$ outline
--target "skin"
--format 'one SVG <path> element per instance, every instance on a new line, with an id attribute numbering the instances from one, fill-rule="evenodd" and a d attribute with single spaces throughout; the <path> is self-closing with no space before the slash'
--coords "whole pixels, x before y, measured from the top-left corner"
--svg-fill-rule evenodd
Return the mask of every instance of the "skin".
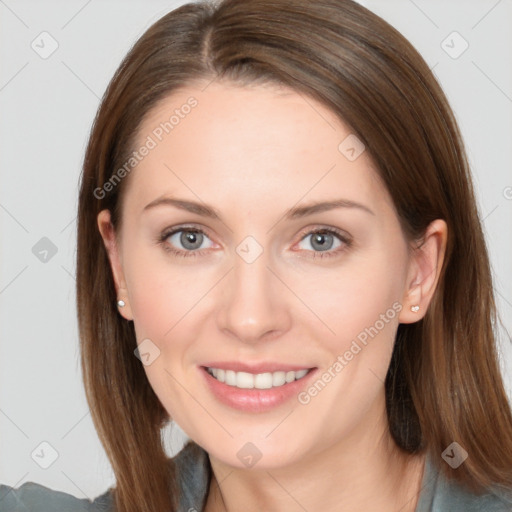
<path id="1" fill-rule="evenodd" d="M 173 420 L 209 453 L 213 473 L 205 511 L 337 511 L 354 512 L 362 510 L 414 512 L 423 477 L 424 455 L 410 456 L 400 451 L 389 434 L 385 406 L 384 384 L 398 324 L 416 322 L 424 316 L 436 286 L 446 248 L 447 224 L 439 218 L 429 225 L 422 248 L 410 252 L 391 199 L 366 151 L 350 162 L 337 147 L 352 131 L 324 106 L 289 89 L 272 86 L 242 86 L 216 81 L 207 86 L 199 83 L 171 94 L 146 117 L 138 131 L 140 145 L 172 111 L 194 96 L 199 103 L 134 169 L 128 179 L 122 209 L 123 227 L 115 234 L 107 209 L 98 214 L 98 226 L 109 254 L 118 297 L 127 303 L 119 313 L 134 324 L 138 343 L 147 338 L 161 351 L 157 358 L 144 368 L 154 390 Z M 397 302 L 403 307 L 306 406 L 293 399 L 265 413 L 240 412 L 217 401 L 200 377 L 198 366 L 210 360 L 277 361 L 327 370 L 363 330 L 372 325 Z M 168 228 L 191 224 L 207 233 L 196 245 L 203 253 L 185 259 L 165 251 L 163 245 L 187 252 L 197 251 L 180 243 L 180 232 L 159 244 L 154 240 Z M 342 197 L 368 206 L 374 214 L 355 208 L 339 208 L 292 220 L 283 219 L 288 208 Z M 165 195 L 213 205 L 223 220 L 215 220 L 169 206 L 159 206 L 143 212 L 145 205 Z M 329 235 L 325 244 L 334 257 L 324 258 L 311 233 L 314 228 L 337 228 L 353 242 L 349 245 Z M 257 240 L 264 252 L 251 264 L 238 255 L 235 248 L 249 235 Z M 249 441 L 263 454 L 256 464 L 248 469 L 236 454 Z M 410 310 L 412 304 L 421 306 L 417 313 Z"/>

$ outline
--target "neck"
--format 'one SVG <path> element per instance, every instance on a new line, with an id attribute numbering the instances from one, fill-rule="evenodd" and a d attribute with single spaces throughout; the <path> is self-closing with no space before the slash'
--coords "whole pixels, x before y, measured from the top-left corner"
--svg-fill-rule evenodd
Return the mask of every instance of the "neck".
<path id="1" fill-rule="evenodd" d="M 325 512 L 336 512 L 341 509 L 345 512 L 359 512 L 363 510 L 378 510 L 382 512 L 414 512 L 419 498 L 426 455 L 410 455 L 399 449 L 389 433 L 384 406 L 382 428 L 367 430 L 367 435 L 361 435 L 362 427 L 349 439 L 345 439 L 325 450 L 304 457 L 300 463 L 271 469 L 242 469 L 229 466 L 210 456 L 212 474 L 205 512 L 234 512 L 242 510 L 249 512 L 259 512 L 263 510 L 270 512 L 287 511 L 321 510 Z"/>

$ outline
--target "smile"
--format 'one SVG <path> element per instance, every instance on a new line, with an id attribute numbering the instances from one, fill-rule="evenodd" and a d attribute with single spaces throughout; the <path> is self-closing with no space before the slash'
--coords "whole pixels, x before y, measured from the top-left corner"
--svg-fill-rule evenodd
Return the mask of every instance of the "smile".
<path id="1" fill-rule="evenodd" d="M 207 372 L 220 382 L 230 386 L 242 389 L 270 389 L 274 387 L 279 387 L 296 380 L 300 380 L 309 373 L 312 369 L 304 369 L 296 371 L 284 371 L 268 372 L 256 374 L 245 372 L 239 372 L 217 368 L 208 367 Z"/>

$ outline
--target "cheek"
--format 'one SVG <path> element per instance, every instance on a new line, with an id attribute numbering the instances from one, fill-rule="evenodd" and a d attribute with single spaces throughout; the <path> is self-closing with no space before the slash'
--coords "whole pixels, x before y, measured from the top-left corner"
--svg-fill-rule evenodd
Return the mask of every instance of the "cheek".
<path id="1" fill-rule="evenodd" d="M 126 274 L 137 342 L 150 339 L 158 356 L 150 365 L 145 365 L 144 369 L 151 385 L 160 399 L 167 407 L 172 406 L 173 414 L 182 407 L 190 407 L 188 394 L 180 392 L 179 382 L 196 379 L 193 348 L 196 342 L 205 336 L 203 330 L 211 315 L 215 303 L 212 293 L 208 293 L 219 279 L 214 272 L 193 265 L 189 266 L 171 262 L 164 256 L 160 257 L 140 251 L 132 253 L 126 264 Z"/>
<path id="2" fill-rule="evenodd" d="M 381 244 L 370 251 L 365 251 L 364 259 L 361 255 L 354 256 L 334 271 L 325 274 L 325 279 L 312 279 L 302 283 L 300 294 L 307 298 L 307 304 L 321 321 L 307 322 L 312 326 L 316 326 L 310 336 L 318 341 L 322 348 L 328 351 L 330 359 L 327 364 L 333 364 L 340 355 L 344 366 L 343 373 L 359 380 L 365 375 L 369 376 L 368 368 L 381 377 L 385 376 L 391 355 L 398 325 L 398 320 L 402 305 L 405 263 L 403 248 L 390 250 Z"/>
<path id="3" fill-rule="evenodd" d="M 130 303 L 137 332 L 142 336 L 162 340 L 170 336 L 170 332 L 187 313 L 191 310 L 208 288 L 202 279 L 194 279 L 194 273 L 177 264 L 172 264 L 165 255 L 160 254 L 154 249 L 150 251 L 140 250 L 136 252 L 131 252 L 125 263 L 125 272 L 129 294 Z"/>
<path id="4" fill-rule="evenodd" d="M 163 257 L 155 256 L 154 252 L 139 251 L 133 251 L 125 261 L 125 272 L 137 341 L 141 343 L 147 339 L 151 340 L 152 362 L 144 366 L 145 373 L 151 386 L 164 406 L 173 417 L 175 412 L 189 406 L 187 395 L 182 393 L 178 384 L 184 380 L 182 369 L 189 366 L 184 364 L 190 339 L 194 337 L 191 323 L 197 324 L 194 306 L 205 292 L 205 287 L 201 280 L 193 279 L 192 272 L 185 272 L 177 265 L 173 265 Z"/>

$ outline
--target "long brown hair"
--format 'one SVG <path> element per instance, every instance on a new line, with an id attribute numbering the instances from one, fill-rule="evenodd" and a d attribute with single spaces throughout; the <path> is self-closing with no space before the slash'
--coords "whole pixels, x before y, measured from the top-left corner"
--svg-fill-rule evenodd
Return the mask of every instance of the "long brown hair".
<path id="1" fill-rule="evenodd" d="M 369 10 L 350 0 L 226 0 L 216 4 L 205 2 L 187 4 L 165 15 L 145 32 L 125 57 L 104 94 L 93 125 L 84 160 L 78 208 L 77 301 L 83 379 L 94 423 L 113 468 L 117 483 L 114 493 L 118 512 L 176 510 L 178 502 L 175 470 L 162 445 L 161 429 L 171 420 L 149 384 L 141 363 L 134 355 L 136 341 L 133 325 L 117 314 L 115 289 L 109 262 L 97 225 L 97 214 L 108 207 L 116 232 L 120 226 L 120 206 L 127 177 L 107 193 L 97 193 L 131 154 L 142 119 L 161 99 L 199 79 L 224 79 L 243 84 L 267 82 L 282 84 L 322 103 L 346 123 L 365 145 L 391 195 L 406 238 L 418 242 L 433 219 L 444 219 L 448 227 L 448 241 L 437 289 L 424 318 L 416 323 L 399 325 L 392 359 L 385 384 L 390 432 L 399 447 L 409 453 L 431 452 L 442 474 L 478 492 L 492 485 L 512 487 L 512 414 L 502 380 L 496 352 L 497 316 L 488 253 L 478 214 L 469 166 L 460 132 L 443 91 L 422 57 L 398 31 Z M 439 456 L 455 440 L 469 453 L 469 458 L 454 472 Z"/>

